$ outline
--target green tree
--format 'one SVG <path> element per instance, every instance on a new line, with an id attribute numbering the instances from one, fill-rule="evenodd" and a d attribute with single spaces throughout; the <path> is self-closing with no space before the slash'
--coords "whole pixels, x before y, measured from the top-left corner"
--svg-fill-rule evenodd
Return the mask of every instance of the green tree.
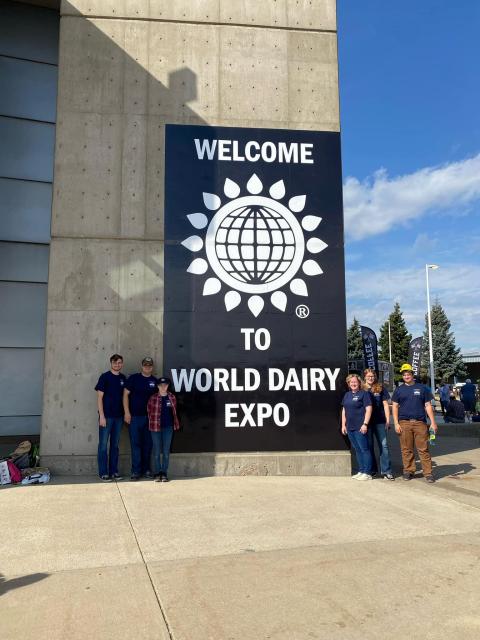
<path id="1" fill-rule="evenodd" d="M 363 346 L 360 325 L 357 319 L 355 317 L 352 323 L 347 332 L 347 338 L 348 360 L 354 360 L 363 358 Z"/>
<path id="2" fill-rule="evenodd" d="M 451 329 L 451 324 L 442 306 L 438 300 L 432 305 L 431 312 L 433 353 L 435 375 L 435 382 L 437 383 L 443 380 L 449 380 L 456 376 L 465 378 L 468 375 L 460 353 L 460 349 L 456 347 L 454 335 Z M 425 313 L 425 326 L 422 356 L 422 370 L 424 369 L 427 376 L 429 376 L 429 346 L 428 323 L 428 315 Z"/>
<path id="3" fill-rule="evenodd" d="M 399 303 L 396 302 L 393 310 L 389 317 L 380 328 L 379 344 L 380 358 L 386 361 L 390 361 L 389 350 L 389 320 L 390 322 L 390 328 L 392 352 L 392 360 L 394 367 L 394 380 L 400 380 L 399 368 L 403 363 L 407 362 L 408 356 L 409 344 L 412 338 L 411 334 L 408 332 Z"/>

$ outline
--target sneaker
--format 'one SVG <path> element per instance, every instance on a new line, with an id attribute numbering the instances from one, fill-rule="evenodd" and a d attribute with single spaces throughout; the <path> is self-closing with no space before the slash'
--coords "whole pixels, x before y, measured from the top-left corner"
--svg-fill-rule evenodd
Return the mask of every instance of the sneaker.
<path id="1" fill-rule="evenodd" d="M 140 477 L 141 476 L 135 475 L 137 474 L 132 474 L 130 478 L 131 481 L 138 481 Z"/>
<path id="2" fill-rule="evenodd" d="M 143 474 L 144 478 L 148 479 L 152 479 L 153 478 L 153 474 L 148 470 Z"/>
<path id="3" fill-rule="evenodd" d="M 425 477 L 425 481 L 428 483 L 434 483 L 435 481 L 433 475 L 426 475 Z"/>
<path id="4" fill-rule="evenodd" d="M 161 477 L 161 482 L 169 482 L 169 480 L 167 476 L 168 475 L 163 474 Z"/>
<path id="5" fill-rule="evenodd" d="M 351 476 L 352 479 L 359 479 L 357 478 L 361 475 L 363 475 L 360 472 L 356 473 L 357 474 Z"/>
<path id="6" fill-rule="evenodd" d="M 359 481 L 365 481 L 372 480 L 372 476 L 368 474 L 364 473 L 362 473 L 358 478 Z"/>
<path id="7" fill-rule="evenodd" d="M 123 476 L 121 476 L 121 475 L 117 473 L 112 475 L 112 479 L 116 481 L 120 481 L 123 480 Z"/>
<path id="8" fill-rule="evenodd" d="M 408 472 L 404 472 L 402 478 L 404 479 L 402 480 L 408 481 L 412 480 L 414 476 L 413 475 L 412 473 Z"/>
<path id="9" fill-rule="evenodd" d="M 394 482 L 395 478 L 392 473 L 388 473 L 384 475 L 383 474 L 383 478 Z"/>
<path id="10" fill-rule="evenodd" d="M 112 478 L 109 477 L 111 476 L 106 475 L 102 475 L 101 477 L 100 475 L 100 480 L 104 482 L 112 482 Z"/>

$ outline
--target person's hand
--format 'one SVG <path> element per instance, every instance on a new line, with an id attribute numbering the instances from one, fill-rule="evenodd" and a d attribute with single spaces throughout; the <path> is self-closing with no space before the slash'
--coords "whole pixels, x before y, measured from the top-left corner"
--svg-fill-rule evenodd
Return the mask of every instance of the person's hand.
<path id="1" fill-rule="evenodd" d="M 363 424 L 360 429 L 360 431 L 362 434 L 366 434 L 368 430 L 368 427 L 364 424 Z"/>
<path id="2" fill-rule="evenodd" d="M 437 433 L 438 429 L 438 427 L 436 423 L 435 422 L 431 422 L 430 426 L 430 430 L 431 428 L 435 434 Z"/>
<path id="3" fill-rule="evenodd" d="M 175 427 L 174 425 L 174 430 L 177 431 L 180 429 L 180 425 L 176 425 Z"/>
<path id="4" fill-rule="evenodd" d="M 345 437 L 347 434 L 347 429 L 345 425 L 342 425 L 341 430 L 342 433 Z"/>
<path id="5" fill-rule="evenodd" d="M 387 422 L 385 425 L 385 429 L 387 432 L 390 428 L 390 424 Z"/>
<path id="6" fill-rule="evenodd" d="M 99 426 L 103 428 L 107 427 L 106 426 L 106 420 L 105 416 L 100 416 L 99 419 Z"/>
<path id="7" fill-rule="evenodd" d="M 402 429 L 399 423 L 395 423 L 395 430 L 397 434 L 401 434 L 402 433 Z"/>
<path id="8" fill-rule="evenodd" d="M 131 422 L 131 415 L 128 411 L 127 413 L 125 413 L 124 418 L 125 424 L 126 422 L 129 426 Z"/>

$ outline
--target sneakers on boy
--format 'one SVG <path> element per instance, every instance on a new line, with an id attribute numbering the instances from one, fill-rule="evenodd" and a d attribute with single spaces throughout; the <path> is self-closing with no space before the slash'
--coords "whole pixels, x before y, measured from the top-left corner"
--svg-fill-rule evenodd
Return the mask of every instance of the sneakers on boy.
<path id="1" fill-rule="evenodd" d="M 425 478 L 426 482 L 429 483 L 434 483 L 435 481 L 433 475 L 426 475 Z"/>
<path id="2" fill-rule="evenodd" d="M 392 473 L 388 473 L 383 475 L 383 478 L 394 482 L 395 478 Z"/>
<path id="3" fill-rule="evenodd" d="M 402 480 L 408 481 L 412 480 L 414 476 L 413 475 L 412 473 L 408 472 L 404 472 L 402 478 L 404 479 Z"/>
<path id="4" fill-rule="evenodd" d="M 372 480 L 372 476 L 370 474 L 362 473 L 357 479 L 360 481 L 365 481 Z"/>
<path id="5" fill-rule="evenodd" d="M 116 481 L 120 481 L 123 480 L 123 476 L 121 476 L 121 475 L 117 473 L 112 475 L 112 479 Z"/>
<path id="6" fill-rule="evenodd" d="M 101 481 L 106 482 L 112 482 L 112 478 L 109 478 L 111 477 L 107 475 L 103 475 L 101 476 L 100 477 Z"/>

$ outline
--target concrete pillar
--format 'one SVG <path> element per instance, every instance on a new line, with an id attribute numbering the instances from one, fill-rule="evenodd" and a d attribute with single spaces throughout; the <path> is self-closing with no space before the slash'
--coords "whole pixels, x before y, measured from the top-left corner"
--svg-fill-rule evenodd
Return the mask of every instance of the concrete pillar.
<path id="1" fill-rule="evenodd" d="M 151 0 L 62 0 L 56 148 L 43 417 L 41 443 L 42 461 L 57 472 L 82 473 L 95 472 L 98 431 L 94 386 L 100 372 L 108 369 L 108 357 L 115 351 L 124 355 L 126 374 L 138 370 L 142 356 L 151 355 L 162 370 L 164 124 L 171 123 L 339 131 L 335 0 Z M 335 465 L 322 472 L 346 473 L 348 460 L 343 452 Z M 126 466 L 129 450 L 125 433 L 121 448 Z"/>

